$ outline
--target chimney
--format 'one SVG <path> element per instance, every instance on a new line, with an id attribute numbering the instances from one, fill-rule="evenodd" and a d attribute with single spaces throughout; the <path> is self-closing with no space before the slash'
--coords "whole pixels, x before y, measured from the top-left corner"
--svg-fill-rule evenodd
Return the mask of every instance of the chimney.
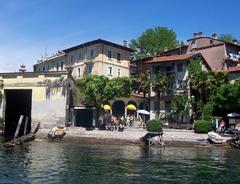
<path id="1" fill-rule="evenodd" d="M 125 40 L 123 40 L 123 45 L 124 47 L 128 47 L 128 42 Z"/>
<path id="2" fill-rule="evenodd" d="M 203 36 L 203 32 L 198 32 L 198 35 L 199 37 Z"/>
<path id="3" fill-rule="evenodd" d="M 193 33 L 193 38 L 196 38 L 198 35 L 198 33 Z"/>
<path id="4" fill-rule="evenodd" d="M 235 39 L 234 39 L 231 41 L 235 44 L 237 44 L 237 40 Z"/>
<path id="5" fill-rule="evenodd" d="M 213 39 L 217 39 L 218 38 L 217 33 L 213 32 L 211 36 Z"/>
<path id="6" fill-rule="evenodd" d="M 26 66 L 23 64 L 21 65 L 20 66 L 19 72 L 23 72 L 22 73 L 26 72 Z"/>

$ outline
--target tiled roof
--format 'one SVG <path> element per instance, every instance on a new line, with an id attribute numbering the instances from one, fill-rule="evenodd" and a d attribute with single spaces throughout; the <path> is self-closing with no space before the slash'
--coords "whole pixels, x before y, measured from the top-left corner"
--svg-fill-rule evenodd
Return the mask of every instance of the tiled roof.
<path id="1" fill-rule="evenodd" d="M 240 72 L 240 66 L 234 66 L 236 67 L 232 67 L 222 71 L 232 73 L 239 72 Z"/>
<path id="2" fill-rule="evenodd" d="M 182 54 L 184 55 L 180 55 L 164 56 L 155 57 L 151 60 L 146 62 L 148 64 L 153 63 L 166 62 L 175 61 L 179 61 L 189 59 L 193 57 L 193 56 L 197 54 Z"/>

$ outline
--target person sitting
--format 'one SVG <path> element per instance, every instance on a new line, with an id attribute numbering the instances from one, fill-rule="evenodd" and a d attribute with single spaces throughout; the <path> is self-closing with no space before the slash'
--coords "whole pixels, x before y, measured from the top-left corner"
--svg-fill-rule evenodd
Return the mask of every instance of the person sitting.
<path id="1" fill-rule="evenodd" d="M 121 132 L 125 131 L 124 130 L 124 125 L 122 121 L 119 123 L 118 131 Z"/>

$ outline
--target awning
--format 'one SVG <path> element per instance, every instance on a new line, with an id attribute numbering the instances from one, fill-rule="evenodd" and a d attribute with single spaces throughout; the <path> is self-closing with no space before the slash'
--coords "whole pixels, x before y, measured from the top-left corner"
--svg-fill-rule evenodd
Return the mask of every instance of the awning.
<path id="1" fill-rule="evenodd" d="M 127 110 L 137 110 L 136 106 L 132 104 L 128 104 L 130 105 L 127 105 Z"/>
<path id="2" fill-rule="evenodd" d="M 110 105 L 105 104 L 104 107 L 103 105 L 104 110 L 110 110 L 111 109 Z"/>

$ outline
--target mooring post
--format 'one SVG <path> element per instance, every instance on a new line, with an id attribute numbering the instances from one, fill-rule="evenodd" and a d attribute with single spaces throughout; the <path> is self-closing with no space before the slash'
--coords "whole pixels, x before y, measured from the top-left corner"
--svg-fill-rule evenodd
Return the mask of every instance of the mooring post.
<path id="1" fill-rule="evenodd" d="M 24 116 L 22 114 L 19 119 L 17 127 L 14 135 L 14 139 L 16 139 L 19 133 L 19 132 L 23 119 Z"/>
<path id="2" fill-rule="evenodd" d="M 29 116 L 26 116 L 24 128 L 24 135 L 26 135 L 27 131 L 28 117 Z"/>

